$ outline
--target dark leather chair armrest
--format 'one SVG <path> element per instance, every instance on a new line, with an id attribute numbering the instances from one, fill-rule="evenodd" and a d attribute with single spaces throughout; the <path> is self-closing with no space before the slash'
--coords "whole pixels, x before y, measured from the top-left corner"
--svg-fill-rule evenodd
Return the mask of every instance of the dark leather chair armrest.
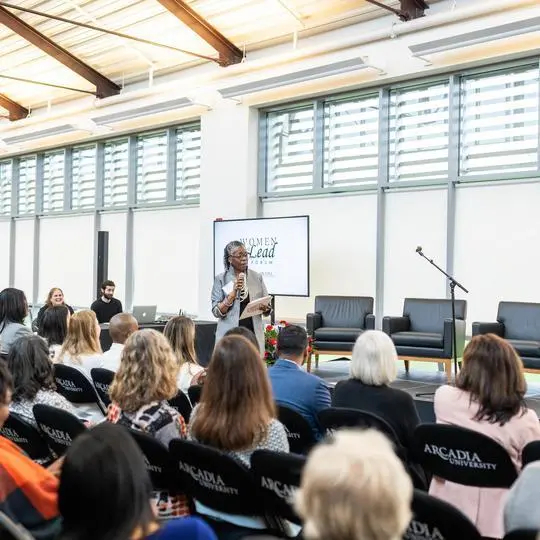
<path id="1" fill-rule="evenodd" d="M 404 331 L 408 331 L 410 328 L 410 321 L 409 317 L 403 316 L 399 317 L 395 317 L 385 316 L 382 321 L 382 330 L 390 336 L 391 334 Z"/>
<path id="2" fill-rule="evenodd" d="M 373 314 L 369 314 L 365 316 L 364 328 L 367 330 L 374 330 L 375 328 L 375 317 Z"/>
<path id="3" fill-rule="evenodd" d="M 480 335 L 482 334 L 493 333 L 499 336 L 504 338 L 505 331 L 504 324 L 499 322 L 472 322 L 472 336 Z"/>
<path id="4" fill-rule="evenodd" d="M 307 313 L 306 323 L 307 331 L 308 335 L 312 336 L 315 330 L 321 327 L 322 323 L 322 317 L 320 313 Z"/>
<path id="5" fill-rule="evenodd" d="M 453 358 L 453 352 L 452 319 L 445 319 L 444 322 L 443 341 L 444 355 L 447 358 Z M 464 320 L 456 319 L 456 342 L 457 358 L 462 357 L 465 345 L 466 323 Z"/>

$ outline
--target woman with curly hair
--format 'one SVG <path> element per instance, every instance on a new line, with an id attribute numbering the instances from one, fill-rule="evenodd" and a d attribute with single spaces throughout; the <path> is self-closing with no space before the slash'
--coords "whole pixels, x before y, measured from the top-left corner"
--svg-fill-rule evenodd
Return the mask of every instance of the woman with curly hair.
<path id="1" fill-rule="evenodd" d="M 179 367 L 175 356 L 166 338 L 159 332 L 149 329 L 144 329 L 134 333 L 126 340 L 122 354 L 120 365 L 110 388 L 110 396 L 112 403 L 109 408 L 108 421 L 133 429 L 138 430 L 154 437 L 166 447 L 173 438 L 185 438 L 187 434 L 186 424 L 181 414 L 166 402 L 177 394 L 177 378 Z M 172 517 L 188 514 L 185 496 L 173 496 L 165 492 L 154 492 L 159 517 Z"/>

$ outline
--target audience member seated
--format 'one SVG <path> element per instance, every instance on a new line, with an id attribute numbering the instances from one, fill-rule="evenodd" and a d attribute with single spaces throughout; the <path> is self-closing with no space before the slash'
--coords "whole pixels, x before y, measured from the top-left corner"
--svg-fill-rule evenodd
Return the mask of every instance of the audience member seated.
<path id="1" fill-rule="evenodd" d="M 372 430 L 362 432 L 338 431 L 328 444 L 321 444 L 313 449 L 303 470 L 300 488 L 296 494 L 296 508 L 304 523 L 302 536 L 308 540 L 396 540 L 401 539 L 411 520 L 412 484 L 401 462 L 394 452 L 391 444 L 385 436 Z"/>
<path id="2" fill-rule="evenodd" d="M 168 340 L 176 357 L 179 367 L 179 371 L 177 381 L 177 385 L 180 390 L 187 394 L 187 391 L 190 386 L 198 384 L 199 380 L 204 374 L 204 368 L 198 364 L 195 349 L 195 325 L 192 319 L 182 316 L 177 316 L 168 321 L 164 329 L 164 335 Z"/>
<path id="3" fill-rule="evenodd" d="M 10 518 L 24 527 L 36 538 L 43 540 L 51 540 L 57 537 L 60 525 L 57 503 L 58 482 L 54 474 L 58 467 L 58 463 L 53 464 L 49 470 L 43 468 L 29 459 L 17 445 L 0 435 L 0 510 Z M 9 406 L 13 389 L 11 376 L 4 363 L 0 361 L 0 427 L 2 427 L 9 414 Z"/>
<path id="4" fill-rule="evenodd" d="M 109 350 L 103 354 L 103 368 L 115 372 L 118 370 L 124 345 L 129 336 L 138 330 L 138 322 L 130 313 L 121 313 L 112 317 L 109 324 L 109 334 L 112 340 L 112 344 Z"/>
<path id="5" fill-rule="evenodd" d="M 246 339 L 240 336 L 227 336 L 217 342 L 208 369 L 201 400 L 192 411 L 189 428 L 189 437 L 197 442 L 213 447 L 236 458 L 249 467 L 251 454 L 258 449 L 287 452 L 289 448 L 287 437 L 284 427 L 276 418 L 276 412 L 266 368 L 260 357 L 260 351 Z M 196 509 L 198 513 L 243 527 L 255 529 L 266 529 L 265 521 L 255 518 L 219 513 L 197 502 Z"/>
<path id="6" fill-rule="evenodd" d="M 126 341 L 122 355 L 120 365 L 109 391 L 112 403 L 109 407 L 108 421 L 138 430 L 154 437 L 168 447 L 170 441 L 175 438 L 185 438 L 187 429 L 183 417 L 166 402 L 178 393 L 177 385 L 178 363 L 166 338 L 156 330 L 145 329 L 133 333 Z M 188 514 L 188 509 L 185 496 L 172 496 L 165 492 L 154 492 L 154 501 L 160 517 L 172 517 Z"/>
<path id="7" fill-rule="evenodd" d="M 46 340 L 48 344 L 50 357 L 53 362 L 57 361 L 62 346 L 67 335 L 68 327 L 71 314 L 67 307 L 63 305 L 48 307 L 43 314 L 38 329 L 38 334 Z"/>
<path id="8" fill-rule="evenodd" d="M 508 493 L 504 510 L 504 528 L 506 534 L 518 530 L 540 530 L 540 514 L 538 511 L 538 500 L 537 498 L 540 494 L 540 462 L 532 462 L 525 467 Z"/>
<path id="9" fill-rule="evenodd" d="M 254 332 L 248 328 L 241 326 L 237 326 L 239 327 L 234 327 L 228 330 L 224 335 L 224 337 L 227 336 L 238 335 L 244 337 L 249 341 L 257 348 L 259 348 L 259 344 Z"/>
<path id="10" fill-rule="evenodd" d="M 37 426 L 33 412 L 33 406 L 37 404 L 44 404 L 65 410 L 77 416 L 77 412 L 72 404 L 56 391 L 52 364 L 50 360 L 47 345 L 41 337 L 34 335 L 20 337 L 12 346 L 7 359 L 7 365 L 13 377 L 13 391 L 12 400 L 9 410 L 19 415 L 25 420 Z"/>
<path id="11" fill-rule="evenodd" d="M 13 288 L 6 288 L 0 292 L 0 355 L 7 355 L 12 344 L 15 340 L 24 335 L 32 334 L 31 329 L 24 325 L 24 320 L 28 314 L 28 306 L 26 297 L 23 291 Z"/>
<path id="12" fill-rule="evenodd" d="M 161 526 L 157 521 L 150 503 L 152 487 L 143 456 L 132 437 L 121 427 L 103 423 L 79 436 L 68 450 L 62 467 L 58 499 L 59 508 L 63 519 L 63 531 L 58 540 L 96 540 L 100 539 L 121 540 L 167 540 L 171 539 L 194 540 L 216 540 L 211 528 L 198 518 L 191 517 L 166 521 Z"/>
<path id="13" fill-rule="evenodd" d="M 335 388 L 332 401 L 332 406 L 363 410 L 375 414 L 387 422 L 394 430 L 402 446 L 408 451 L 412 448 L 413 434 L 414 430 L 420 421 L 412 396 L 407 392 L 388 386 L 396 379 L 397 371 L 397 355 L 395 347 L 390 337 L 381 331 L 369 330 L 359 336 L 353 348 L 350 369 L 350 379 L 338 382 Z M 427 486 L 425 474 L 420 465 L 410 462 L 409 467 L 411 473 L 419 485 Z"/>
<path id="14" fill-rule="evenodd" d="M 76 312 L 70 319 L 68 327 L 68 332 L 58 357 L 58 362 L 68 366 L 76 368 L 83 372 L 91 380 L 91 368 L 103 368 L 103 356 L 99 339 L 101 329 L 98 323 L 94 312 L 89 310 Z"/>
<path id="15" fill-rule="evenodd" d="M 526 388 L 522 362 L 513 347 L 505 340 L 493 334 L 474 336 L 464 351 L 462 369 L 456 378 L 456 386 L 441 386 L 435 394 L 435 412 L 438 423 L 450 424 L 477 431 L 494 439 L 507 450 L 517 469 L 521 470 L 521 456 L 523 448 L 530 442 L 540 438 L 540 424 L 535 411 L 527 409 L 524 399 Z M 475 523 L 482 536 L 500 539 L 503 535 L 503 506 L 507 490 L 479 488 L 460 485 L 434 477 L 429 492 L 456 506 Z"/>
<path id="16" fill-rule="evenodd" d="M 43 317 L 47 309 L 51 307 L 65 306 L 68 310 L 71 316 L 74 312 L 72 307 L 65 303 L 63 291 L 59 288 L 52 288 L 49 292 L 45 301 L 45 303 L 40 309 L 37 315 L 35 323 L 37 328 L 39 328 L 42 322 Z"/>
<path id="17" fill-rule="evenodd" d="M 317 420 L 317 414 L 322 410 L 330 407 L 331 397 L 327 385 L 318 377 L 303 370 L 302 366 L 309 356 L 309 346 L 307 332 L 301 327 L 294 325 L 282 327 L 278 335 L 277 342 L 277 349 L 278 359 L 268 371 L 273 393 L 274 399 L 278 404 L 294 409 L 304 417 L 310 425 L 317 440 L 322 438 L 323 434 Z"/>

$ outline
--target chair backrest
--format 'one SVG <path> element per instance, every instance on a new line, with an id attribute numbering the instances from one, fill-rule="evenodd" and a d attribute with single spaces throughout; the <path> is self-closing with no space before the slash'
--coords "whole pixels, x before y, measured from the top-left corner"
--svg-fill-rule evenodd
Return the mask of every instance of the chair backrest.
<path id="1" fill-rule="evenodd" d="M 178 487 L 175 481 L 175 472 L 172 460 L 168 449 L 153 437 L 149 435 L 133 429 L 128 430 L 136 442 L 144 456 L 147 469 L 149 473 L 153 486 L 155 490 L 171 490 Z"/>
<path id="2" fill-rule="evenodd" d="M 69 412 L 51 406 L 40 404 L 36 404 L 33 408 L 34 415 L 39 429 L 43 435 L 49 446 L 54 452 L 58 456 L 62 455 L 72 443 L 76 437 L 87 429 L 83 422 Z"/>
<path id="3" fill-rule="evenodd" d="M 101 401 L 92 383 L 82 372 L 75 368 L 61 364 L 54 364 L 54 376 L 57 387 L 57 391 L 69 401 L 73 403 L 96 403 L 104 415 L 106 415 L 106 410 Z"/>
<path id="4" fill-rule="evenodd" d="M 181 414 L 184 419 L 186 423 L 188 423 L 191 415 L 192 407 L 191 403 L 188 397 L 180 389 L 176 396 L 168 401 L 169 405 L 175 409 Z"/>
<path id="5" fill-rule="evenodd" d="M 540 341 L 540 303 L 512 302 L 501 301 L 498 307 L 497 321 L 504 324 L 505 332 L 505 338 L 510 339 Z"/>
<path id="6" fill-rule="evenodd" d="M 312 428 L 304 417 L 296 411 L 286 406 L 278 405 L 278 420 L 284 425 L 287 435 L 290 451 L 297 454 L 306 454 L 316 443 Z"/>
<path id="7" fill-rule="evenodd" d="M 94 386 L 101 401 L 107 406 L 111 403 L 109 394 L 109 390 L 114 378 L 115 374 L 113 371 L 101 368 L 92 368 L 91 371 L 91 375 Z"/>
<path id="8" fill-rule="evenodd" d="M 366 315 L 373 313 L 374 298 L 370 297 L 336 296 L 316 296 L 315 301 L 315 312 L 320 314 L 322 318 L 322 326 L 329 327 L 364 328 Z"/>
<path id="9" fill-rule="evenodd" d="M 404 540 L 430 539 L 445 540 L 481 540 L 481 535 L 473 523 L 463 514 L 453 506 L 420 490 L 415 489 L 412 504 L 413 517 L 403 537 Z"/>
<path id="10" fill-rule="evenodd" d="M 230 514 L 257 516 L 263 516 L 265 512 L 260 491 L 249 469 L 237 460 L 215 449 L 193 442 L 179 439 L 175 439 L 170 442 L 169 448 L 176 471 L 175 471 L 186 494 L 214 510 Z"/>
<path id="11" fill-rule="evenodd" d="M 306 460 L 303 456 L 262 450 L 258 450 L 251 455 L 251 470 L 262 493 L 265 506 L 273 514 L 297 524 L 302 523 L 293 506 L 294 493 L 300 485 L 301 476 Z"/>
<path id="12" fill-rule="evenodd" d="M 410 331 L 438 333 L 442 333 L 444 328 L 444 320 L 452 318 L 452 313 L 451 300 L 445 299 L 431 299 L 405 298 L 404 305 L 403 315 L 410 319 Z M 465 320 L 466 316 L 466 300 L 456 300 L 455 305 L 457 319 Z"/>
<path id="13" fill-rule="evenodd" d="M 41 433 L 38 429 L 18 415 L 14 413 L 10 413 L 2 428 L 0 428 L 0 432 L 2 435 L 16 444 L 34 461 L 39 461 L 43 464 L 53 461 L 53 457 L 47 444 Z"/>
<path id="14" fill-rule="evenodd" d="M 188 388 L 188 395 L 192 406 L 194 407 L 200 400 L 201 395 L 202 391 L 202 385 L 193 385 Z"/>
<path id="15" fill-rule="evenodd" d="M 483 434 L 471 430 L 456 426 L 437 424 L 421 424 L 414 431 L 414 451 L 417 459 L 429 471 L 435 475 L 452 482 L 464 485 L 491 488 L 509 488 L 517 477 L 517 471 L 507 451 L 493 439 Z"/>
<path id="16" fill-rule="evenodd" d="M 523 448 L 522 455 L 522 461 L 523 467 L 532 462 L 540 460 L 540 441 L 536 440 L 529 443 Z"/>
<path id="17" fill-rule="evenodd" d="M 540 536 L 540 530 L 517 530 L 506 534 L 503 540 L 537 540 Z"/>
<path id="18" fill-rule="evenodd" d="M 4 512 L 0 512 L 0 538 L 3 540 L 34 540 L 34 537 L 21 525 L 16 523 L 7 516 Z"/>

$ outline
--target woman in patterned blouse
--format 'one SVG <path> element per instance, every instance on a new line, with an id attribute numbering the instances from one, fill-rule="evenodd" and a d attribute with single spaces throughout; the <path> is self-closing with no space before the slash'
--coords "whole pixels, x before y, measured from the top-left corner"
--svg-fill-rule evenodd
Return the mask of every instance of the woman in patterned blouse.
<path id="1" fill-rule="evenodd" d="M 173 438 L 186 438 L 186 424 L 181 414 L 166 402 L 178 393 L 177 385 L 178 363 L 166 338 L 159 332 L 149 329 L 144 329 L 134 333 L 126 340 L 122 354 L 119 368 L 110 388 L 111 403 L 108 413 L 108 421 L 141 431 L 154 437 L 167 447 Z M 154 501 L 160 518 L 176 517 L 188 514 L 189 509 L 186 497 L 182 495 L 174 495 L 162 491 L 154 493 Z"/>
<path id="2" fill-rule="evenodd" d="M 221 339 L 216 346 L 208 368 L 207 375 L 199 404 L 192 411 L 189 429 L 189 437 L 198 442 L 215 448 L 239 460 L 249 468 L 251 454 L 258 449 L 265 449 L 281 452 L 290 452 L 285 427 L 277 420 L 275 406 L 265 364 L 261 360 L 259 351 L 244 336 L 232 335 Z M 240 526 L 263 530 L 266 526 L 263 519 L 220 513 L 196 502 L 196 512 Z"/>

